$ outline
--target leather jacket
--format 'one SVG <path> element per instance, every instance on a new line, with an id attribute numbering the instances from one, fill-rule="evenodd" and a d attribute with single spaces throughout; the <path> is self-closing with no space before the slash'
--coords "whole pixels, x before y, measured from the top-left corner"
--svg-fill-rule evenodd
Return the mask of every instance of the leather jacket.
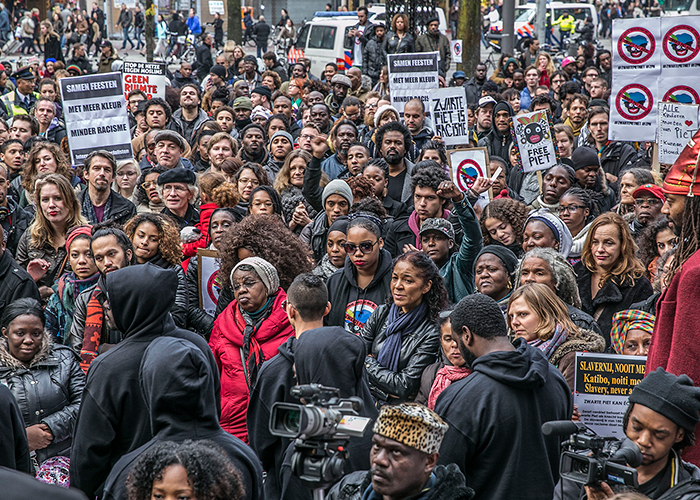
<path id="1" fill-rule="evenodd" d="M 437 360 L 440 349 L 439 329 L 436 324 L 426 317 L 415 331 L 404 335 L 401 341 L 399 365 L 399 372 L 394 372 L 379 364 L 376 358 L 386 339 L 385 333 L 389 314 L 389 306 L 384 304 L 377 307 L 365 324 L 361 336 L 365 343 L 367 352 L 370 356 L 366 358 L 365 365 L 372 394 L 376 399 L 394 404 L 412 400 L 418 392 L 422 374 L 425 368 Z"/>
<path id="2" fill-rule="evenodd" d="M 43 344 L 39 352 L 27 367 L 9 353 L 6 340 L 0 341 L 0 382 L 8 387 L 16 399 L 27 427 L 41 423 L 48 425 L 54 439 L 48 447 L 36 451 L 38 463 L 54 456 L 70 454 L 73 428 L 76 420 L 86 379 L 83 371 L 80 367 L 78 355 L 66 346 L 52 345 L 48 333 L 45 333 Z"/>

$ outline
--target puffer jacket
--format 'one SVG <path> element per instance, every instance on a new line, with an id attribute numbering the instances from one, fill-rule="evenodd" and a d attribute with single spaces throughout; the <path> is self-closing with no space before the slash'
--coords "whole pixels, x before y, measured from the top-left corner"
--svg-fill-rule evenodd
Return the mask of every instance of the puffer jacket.
<path id="1" fill-rule="evenodd" d="M 387 39 L 385 35 L 382 41 L 379 41 L 375 38 L 370 39 L 365 46 L 363 52 L 363 73 L 369 76 L 373 82 L 378 82 L 382 68 L 387 60 Z"/>
<path id="2" fill-rule="evenodd" d="M 366 322 L 361 336 L 366 346 L 367 351 L 372 357 L 367 357 L 365 363 L 371 391 L 376 399 L 394 404 L 412 400 L 415 396 L 420 386 L 421 376 L 425 368 L 437 360 L 440 349 L 440 341 L 439 330 L 436 324 L 426 317 L 414 332 L 406 334 L 402 337 L 398 372 L 394 372 L 379 364 L 377 356 L 386 339 L 385 333 L 390 309 L 388 305 L 384 304 L 378 307 Z"/>
<path id="3" fill-rule="evenodd" d="M 238 307 L 238 302 L 234 299 L 215 320 L 209 343 L 221 375 L 221 415 L 220 424 L 223 429 L 248 443 L 246 423 L 246 415 L 249 399 L 249 389 L 242 361 L 243 336 L 246 323 Z M 286 300 L 286 293 L 280 287 L 275 297 L 270 314 L 262 323 L 253 336 L 260 346 L 260 353 L 264 360 L 268 360 L 277 355 L 279 346 L 295 333 L 282 306 L 282 302 Z"/>
<path id="4" fill-rule="evenodd" d="M 45 332 L 41 348 L 28 367 L 10 354 L 6 338 L 0 341 L 0 382 L 9 388 L 18 403 L 26 427 L 42 423 L 48 426 L 54 438 L 49 446 L 36 452 L 39 464 L 50 457 L 61 455 L 69 455 L 72 441 L 73 428 L 76 420 L 85 382 L 85 375 L 80 367 L 78 356 L 68 347 L 51 344 L 49 332 Z"/>

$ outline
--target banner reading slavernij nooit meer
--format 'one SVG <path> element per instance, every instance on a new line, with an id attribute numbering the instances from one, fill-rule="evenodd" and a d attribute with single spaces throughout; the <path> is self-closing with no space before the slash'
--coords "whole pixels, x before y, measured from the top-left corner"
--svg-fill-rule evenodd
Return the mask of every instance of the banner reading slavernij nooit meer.
<path id="1" fill-rule="evenodd" d="M 59 81 L 66 127 L 71 154 L 72 165 L 82 165 L 86 157 L 94 150 L 101 149 L 111 152 L 117 160 L 132 158 L 131 140 L 126 105 L 124 98 L 121 72 L 64 78 Z"/>
<path id="2" fill-rule="evenodd" d="M 428 91 L 439 88 L 438 71 L 438 52 L 395 54 L 388 55 L 389 86 L 391 91 L 391 103 L 402 115 L 405 104 L 410 100 L 417 98 L 422 99 L 428 116 L 430 111 Z"/>

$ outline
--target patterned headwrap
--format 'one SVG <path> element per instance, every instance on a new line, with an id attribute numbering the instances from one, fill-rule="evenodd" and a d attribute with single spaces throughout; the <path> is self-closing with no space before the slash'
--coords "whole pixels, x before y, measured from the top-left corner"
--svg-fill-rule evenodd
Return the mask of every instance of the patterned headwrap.
<path id="1" fill-rule="evenodd" d="M 655 322 L 655 316 L 643 311 L 634 309 L 629 309 L 615 313 L 612 318 L 611 343 L 614 349 L 617 354 L 622 354 L 627 335 L 630 330 L 637 329 L 648 333 L 652 336 Z"/>

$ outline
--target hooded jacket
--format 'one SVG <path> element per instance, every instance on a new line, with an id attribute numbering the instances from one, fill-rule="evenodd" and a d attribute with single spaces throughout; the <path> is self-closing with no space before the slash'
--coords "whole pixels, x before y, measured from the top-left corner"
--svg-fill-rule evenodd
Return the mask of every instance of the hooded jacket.
<path id="1" fill-rule="evenodd" d="M 444 464 L 456 463 L 467 478 L 467 484 L 476 491 L 475 499 L 511 499 L 530 500 L 551 498 L 559 475 L 560 438 L 556 436 L 547 437 L 542 434 L 541 426 L 545 421 L 570 419 L 573 407 L 570 389 L 561 373 L 536 349 L 521 339 L 516 339 L 514 351 L 493 352 L 477 358 L 472 364 L 473 373 L 464 379 L 453 383 L 438 397 L 436 411 L 449 426 L 441 447 L 439 463 Z"/>
<path id="2" fill-rule="evenodd" d="M 228 432 L 248 442 L 248 438 L 245 419 L 249 401 L 249 390 L 242 362 L 242 353 L 243 337 L 246 323 L 235 298 L 215 320 L 209 343 L 216 360 L 217 368 L 221 374 L 221 426 Z M 279 288 L 277 292 L 269 315 L 254 334 L 253 338 L 259 343 L 263 359 L 268 360 L 277 355 L 279 346 L 287 340 L 294 333 L 282 304 L 286 297 L 285 291 Z"/>
<path id="3" fill-rule="evenodd" d="M 394 404 L 412 400 L 417 393 L 420 387 L 421 376 L 425 368 L 437 360 L 440 350 L 439 330 L 436 324 L 427 317 L 416 327 L 415 331 L 402 335 L 398 371 L 394 372 L 381 365 L 377 359 L 378 355 L 386 340 L 386 331 L 390 307 L 386 304 L 382 304 L 368 319 L 360 335 L 365 344 L 368 356 L 365 361 L 365 366 L 371 391 L 375 399 Z"/>
<path id="4" fill-rule="evenodd" d="M 215 376 L 215 388 L 219 387 L 218 369 L 213 356 L 205 340 L 196 334 L 176 327 L 169 312 L 175 300 L 178 278 L 176 272 L 148 264 L 131 266 L 107 274 L 105 288 L 111 304 L 115 325 L 123 334 L 124 340 L 104 354 L 97 357 L 90 367 L 74 434 L 70 475 L 72 484 L 92 497 L 100 492 L 110 470 L 120 457 L 138 448 L 152 438 L 149 412 L 140 392 L 140 364 L 149 343 L 158 337 L 167 336 L 190 340 L 204 353 Z M 154 293 L 154 284 L 158 284 L 158 293 Z"/>
<path id="5" fill-rule="evenodd" d="M 294 364 L 294 348 L 296 340 L 295 336 L 291 336 L 282 344 L 278 348 L 278 355 L 265 362 L 260 370 L 256 384 L 251 393 L 247 414 L 247 426 L 249 443 L 262 464 L 262 468 L 268 473 L 264 484 L 265 496 L 266 500 L 277 500 L 281 498 L 281 483 L 278 473 L 281 469 L 286 449 L 292 441 L 288 439 L 271 435 L 268 429 L 272 405 L 277 402 L 299 403 L 290 396 L 290 388 L 297 384 L 293 368 Z"/>
<path id="6" fill-rule="evenodd" d="M 347 256 L 344 267 L 336 272 L 328 279 L 327 284 L 331 305 L 331 310 L 325 321 L 329 326 L 341 326 L 352 333 L 359 334 L 370 316 L 380 304 L 384 304 L 389 294 L 389 287 L 393 265 L 392 257 L 386 250 L 382 249 L 379 255 L 379 261 L 373 279 L 366 288 L 360 289 L 357 283 L 354 266 Z"/>
<path id="7" fill-rule="evenodd" d="M 154 437 L 144 445 L 121 458 L 115 465 L 106 481 L 103 500 L 126 500 L 126 480 L 130 470 L 139 457 L 159 442 L 170 441 L 181 443 L 187 440 L 208 440 L 221 447 L 239 472 L 246 492 L 246 500 L 262 499 L 262 469 L 253 451 L 241 441 L 226 432 L 220 427 L 216 410 L 215 375 L 203 353 L 193 344 L 187 340 L 168 337 L 162 337 L 153 341 L 147 349 L 141 362 L 140 377 L 141 392 L 150 416 L 150 426 Z"/>
<path id="8" fill-rule="evenodd" d="M 39 463 L 53 456 L 70 455 L 71 437 L 85 383 L 85 376 L 79 364 L 79 358 L 70 348 L 52 344 L 50 333 L 45 330 L 40 349 L 28 367 L 9 353 L 7 341 L 4 337 L 0 343 L 0 383 L 8 387 L 17 401 L 26 427 L 42 423 L 48 426 L 54 438 L 50 445 L 45 448 L 36 451 L 36 458 Z"/>
<path id="9" fill-rule="evenodd" d="M 498 112 L 507 111 L 511 117 L 514 115 L 512 108 L 508 102 L 500 101 L 494 106 L 493 113 L 494 120 L 491 127 L 491 131 L 484 137 L 478 141 L 478 146 L 487 148 L 489 157 L 496 156 L 509 160 L 509 149 L 512 142 L 512 137 L 509 126 L 506 132 L 503 134 L 496 129 L 495 117 Z"/>

